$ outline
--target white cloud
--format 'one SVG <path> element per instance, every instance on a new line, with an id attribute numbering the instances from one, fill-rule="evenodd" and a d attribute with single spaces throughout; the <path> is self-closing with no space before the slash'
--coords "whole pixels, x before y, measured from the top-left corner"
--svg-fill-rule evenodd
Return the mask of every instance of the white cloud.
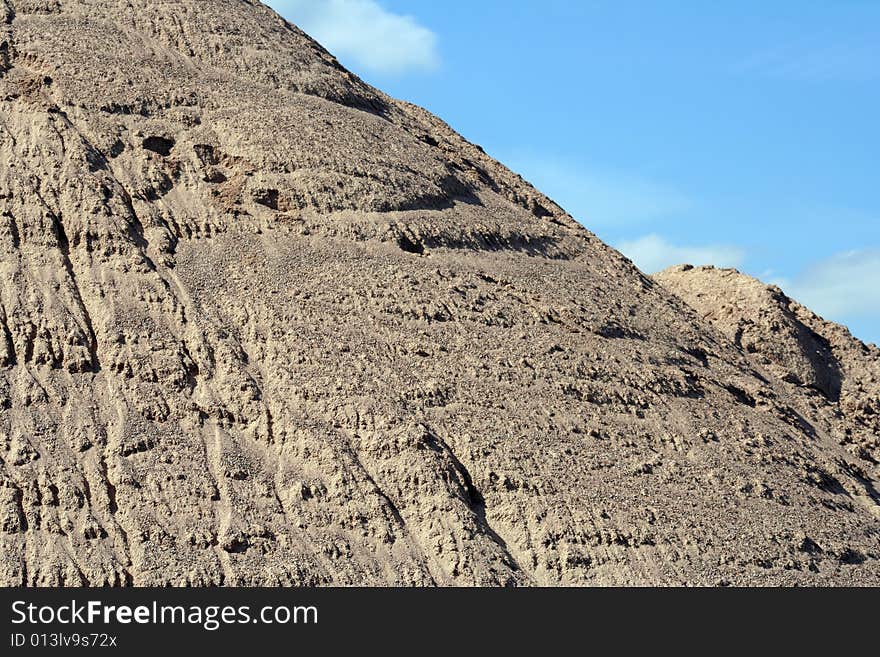
<path id="1" fill-rule="evenodd" d="M 642 270 L 648 273 L 655 273 L 676 264 L 713 265 L 720 267 L 738 267 L 744 258 L 744 252 L 737 247 L 728 245 L 688 246 L 674 245 L 657 235 L 652 234 L 632 241 L 622 241 L 616 247 Z"/>
<path id="2" fill-rule="evenodd" d="M 634 175 L 622 172 L 598 171 L 558 160 L 519 154 L 502 159 L 537 187 L 550 196 L 587 227 L 593 230 L 678 218 L 696 206 L 695 201 L 684 194 L 666 185 Z"/>
<path id="3" fill-rule="evenodd" d="M 432 71 L 440 65 L 436 34 L 419 24 L 414 17 L 389 12 L 375 0 L 270 0 L 269 4 L 345 62 L 350 62 L 353 66 L 373 73 L 397 75 L 415 71 Z"/>
<path id="4" fill-rule="evenodd" d="M 821 316 L 839 321 L 849 318 L 872 316 L 880 316 L 880 249 L 866 249 L 840 253 L 807 269 L 792 281 L 781 280 L 776 282 L 785 292 Z"/>

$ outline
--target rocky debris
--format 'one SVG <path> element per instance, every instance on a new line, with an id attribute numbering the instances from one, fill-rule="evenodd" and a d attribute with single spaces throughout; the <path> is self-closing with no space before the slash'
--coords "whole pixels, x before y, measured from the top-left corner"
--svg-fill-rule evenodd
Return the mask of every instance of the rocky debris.
<path id="1" fill-rule="evenodd" d="M 840 439 L 854 420 L 805 413 L 805 405 L 836 404 L 852 417 L 876 418 L 876 379 L 850 377 L 873 352 L 846 361 L 832 335 L 816 354 L 802 344 L 794 318 L 779 331 L 788 337 L 761 362 L 581 227 L 559 207 L 424 110 L 391 99 L 357 79 L 303 33 L 255 1 L 4 0 L 6 57 L 0 75 L 0 585 L 289 585 L 880 584 L 876 474 L 852 448 L 856 440 L 869 454 L 877 425 L 867 425 L 850 444 Z M 770 366 L 796 376 L 780 384 Z"/>

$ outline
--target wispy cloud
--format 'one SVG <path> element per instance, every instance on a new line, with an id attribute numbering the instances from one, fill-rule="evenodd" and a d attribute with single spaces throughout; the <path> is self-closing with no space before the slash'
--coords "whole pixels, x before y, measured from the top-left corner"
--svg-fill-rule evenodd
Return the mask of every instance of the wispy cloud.
<path id="1" fill-rule="evenodd" d="M 808 82 L 840 81 L 849 82 L 862 82 L 880 79 L 880 42 L 875 38 L 861 40 L 855 39 L 844 42 L 831 42 L 816 40 L 804 40 L 780 44 L 766 50 L 757 52 L 744 60 L 737 69 L 741 72 L 760 75 L 772 78 Z"/>
<path id="2" fill-rule="evenodd" d="M 375 0 L 269 0 L 270 5 L 318 41 L 340 59 L 362 70 L 379 74 L 394 75 L 435 70 L 439 65 L 440 61 L 436 35 L 411 16 L 396 14 L 385 9 Z"/>
<path id="3" fill-rule="evenodd" d="M 713 265 L 720 267 L 738 267 L 746 256 L 742 249 L 731 245 L 715 245 L 693 246 L 674 245 L 658 235 L 652 234 L 635 240 L 621 242 L 616 245 L 619 250 L 630 259 L 642 270 L 648 273 L 655 273 L 676 264 Z"/>
<path id="4" fill-rule="evenodd" d="M 592 230 L 603 228 L 648 223 L 660 220 L 675 219 L 694 208 L 697 202 L 670 186 L 628 173 L 592 169 L 560 160 L 516 154 L 502 160 L 540 189 L 552 197 L 577 219 Z"/>
<path id="5" fill-rule="evenodd" d="M 808 268 L 793 280 L 782 279 L 774 281 L 789 295 L 824 317 L 837 321 L 863 317 L 875 317 L 880 321 L 880 249 L 864 249 L 841 253 Z"/>

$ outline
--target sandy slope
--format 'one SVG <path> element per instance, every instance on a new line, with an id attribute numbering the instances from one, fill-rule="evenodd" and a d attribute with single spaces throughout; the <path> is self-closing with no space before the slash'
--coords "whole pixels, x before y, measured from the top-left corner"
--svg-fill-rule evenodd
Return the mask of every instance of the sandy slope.
<path id="1" fill-rule="evenodd" d="M 846 429 L 877 413 L 877 377 L 846 374 L 834 409 L 806 413 L 818 389 L 834 392 L 835 369 L 790 355 L 800 384 L 785 384 L 726 330 L 641 273 L 537 191 L 421 109 L 394 101 L 355 78 L 310 39 L 260 4 L 246 1 L 0 0 L 0 161 L 0 584 L 780 584 L 880 584 L 880 518 L 877 513 L 876 422 L 846 442 Z M 848 372 L 876 366 L 876 353 L 846 347 Z"/>

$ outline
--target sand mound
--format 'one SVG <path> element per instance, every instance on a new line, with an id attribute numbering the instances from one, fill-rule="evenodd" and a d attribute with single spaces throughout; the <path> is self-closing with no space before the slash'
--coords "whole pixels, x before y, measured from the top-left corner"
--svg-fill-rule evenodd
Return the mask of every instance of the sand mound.
<path id="1" fill-rule="evenodd" d="M 259 3 L 244 1 L 0 0 L 0 585 L 473 584 L 880 584 L 876 455 L 877 355 L 774 296 L 721 285 L 708 305 L 736 304 L 720 321 L 700 316 L 665 286 L 699 306 L 669 275 L 659 286 L 581 227 L 558 206 L 423 110 L 395 101 L 357 79 L 314 42 Z M 756 319 L 737 339 L 727 328 L 764 310 L 778 315 L 779 331 Z"/>

